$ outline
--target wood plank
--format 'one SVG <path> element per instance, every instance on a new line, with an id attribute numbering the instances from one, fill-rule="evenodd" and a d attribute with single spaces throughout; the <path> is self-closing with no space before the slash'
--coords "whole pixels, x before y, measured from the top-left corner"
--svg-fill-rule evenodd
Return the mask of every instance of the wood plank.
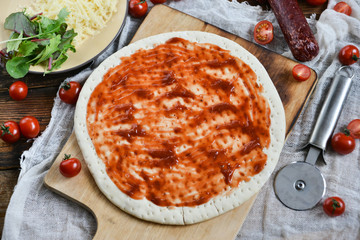
<path id="1" fill-rule="evenodd" d="M 235 238 L 255 199 L 256 195 L 239 207 L 216 218 L 200 223 L 188 226 L 170 226 L 151 223 L 140 220 L 125 213 L 111 203 L 100 191 L 96 185 L 85 164 L 83 157 L 73 134 L 47 174 L 44 181 L 48 187 L 65 197 L 77 202 L 94 213 L 98 223 L 98 229 L 94 239 L 113 239 L 121 235 L 121 239 L 231 239 Z M 292 78 L 291 69 L 297 62 L 286 58 L 243 39 L 237 37 L 194 18 L 162 5 L 154 6 L 138 30 L 133 39 L 135 41 L 158 33 L 183 30 L 198 30 L 215 33 L 228 38 L 237 42 L 259 58 L 264 65 L 274 82 L 283 102 L 286 116 L 286 131 L 290 132 L 292 125 L 314 87 L 317 78 L 314 71 L 308 81 L 300 83 Z M 77 177 L 65 179 L 59 172 L 59 165 L 64 153 L 70 153 L 81 160 L 84 168 Z"/>
<path id="2" fill-rule="evenodd" d="M 17 182 L 17 180 L 20 170 L 16 169 L 17 170 L 0 171 L 0 238 L 1 240 L 4 222 L 5 214 L 14 188 Z"/>
<path id="3" fill-rule="evenodd" d="M 23 81 L 27 84 L 30 89 L 44 88 L 51 87 L 58 87 L 63 80 L 68 77 L 73 76 L 80 72 L 80 71 L 84 69 L 84 67 L 72 71 L 61 73 L 52 74 L 52 73 L 46 75 L 30 73 L 28 74 L 23 78 L 19 79 L 15 79 L 11 77 L 7 73 L 4 69 L 5 68 L 0 68 L 0 80 L 1 78 L 0 85 L 0 93 L 9 91 L 8 90 L 8 89 L 13 82 L 19 80 Z"/>
<path id="4" fill-rule="evenodd" d="M 45 129 L 49 122 L 54 101 L 58 88 L 58 85 L 53 87 L 41 88 L 30 88 L 26 99 L 21 101 L 15 101 L 11 99 L 7 91 L 5 92 L 0 92 L 0 106 L 5 106 L 6 111 L 0 111 L 0 122 L 1 124 L 9 120 L 19 122 L 23 116 L 31 115 L 37 118 L 39 122 L 41 132 Z M 0 169 L 8 169 L 19 168 L 19 160 L 23 151 L 31 147 L 33 140 L 28 140 L 22 137 L 19 141 L 13 144 L 8 144 L 1 140 L 0 143 Z"/>

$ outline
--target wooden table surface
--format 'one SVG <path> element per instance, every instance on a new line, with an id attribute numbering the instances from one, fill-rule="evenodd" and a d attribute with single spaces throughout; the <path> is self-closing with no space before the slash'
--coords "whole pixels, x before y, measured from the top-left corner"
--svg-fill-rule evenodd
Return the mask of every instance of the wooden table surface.
<path id="1" fill-rule="evenodd" d="M 21 118 L 27 115 L 31 115 L 35 117 L 39 120 L 41 131 L 45 129 L 49 122 L 55 96 L 61 82 L 68 77 L 75 75 L 79 70 L 61 74 L 44 76 L 33 74 L 29 74 L 21 80 L 28 84 L 29 90 L 27 98 L 18 102 L 11 99 L 8 93 L 8 88 L 15 80 L 8 75 L 4 69 L 0 68 L 0 124 L 6 121 L 11 120 L 19 122 Z M 20 171 L 20 157 L 23 152 L 31 147 L 33 141 L 22 138 L 17 143 L 10 145 L 0 139 L 0 237 L 1 239 L 6 210 Z M 304 0 L 300 0 L 299 4 L 303 11 L 305 16 L 309 17 L 313 13 L 317 14 L 317 18 L 326 7 L 327 3 L 316 7 L 308 5 Z M 256 5 L 258 3 L 254 0 L 247 1 L 252 5 Z M 241 2 L 244 0 L 237 0 Z"/>

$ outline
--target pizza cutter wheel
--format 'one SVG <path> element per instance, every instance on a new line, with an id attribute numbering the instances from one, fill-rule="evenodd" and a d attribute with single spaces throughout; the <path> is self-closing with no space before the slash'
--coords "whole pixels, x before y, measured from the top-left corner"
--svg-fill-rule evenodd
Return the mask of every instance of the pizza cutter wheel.
<path id="1" fill-rule="evenodd" d="M 278 172 L 274 186 L 276 194 L 280 201 L 286 206 L 292 209 L 297 210 L 306 210 L 310 209 L 316 205 L 321 200 L 325 193 L 326 185 L 325 179 L 317 167 L 311 164 L 304 162 L 295 162 L 284 167 Z"/>
<path id="2" fill-rule="evenodd" d="M 278 199 L 286 206 L 295 210 L 307 210 L 312 208 L 320 202 L 326 191 L 326 183 L 324 177 L 315 165 L 320 153 L 324 152 L 329 138 L 333 131 L 349 91 L 352 83 L 352 79 L 354 75 L 352 69 L 346 66 L 340 68 L 336 73 L 324 102 L 310 138 L 308 145 L 310 147 L 305 161 L 295 162 L 288 165 L 279 170 L 275 177 L 274 186 L 275 193 Z"/>

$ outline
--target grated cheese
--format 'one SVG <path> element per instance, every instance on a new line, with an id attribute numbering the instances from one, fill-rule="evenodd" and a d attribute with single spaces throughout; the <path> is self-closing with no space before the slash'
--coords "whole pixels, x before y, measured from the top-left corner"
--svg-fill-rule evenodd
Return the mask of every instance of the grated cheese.
<path id="1" fill-rule="evenodd" d="M 118 0 L 34 0 L 31 5 L 26 8 L 26 12 L 31 15 L 42 12 L 43 15 L 51 19 L 56 19 L 59 12 L 62 8 L 66 8 L 70 13 L 66 20 L 70 30 L 72 27 L 78 34 L 75 38 L 73 44 L 77 47 L 87 39 L 93 36 L 102 29 L 117 10 L 117 4 Z"/>

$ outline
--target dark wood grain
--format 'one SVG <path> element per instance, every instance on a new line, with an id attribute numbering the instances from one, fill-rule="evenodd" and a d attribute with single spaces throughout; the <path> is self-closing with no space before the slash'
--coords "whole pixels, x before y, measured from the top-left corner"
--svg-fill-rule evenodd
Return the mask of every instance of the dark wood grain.
<path id="1" fill-rule="evenodd" d="M 11 99 L 8 94 L 8 88 L 15 80 L 10 77 L 4 70 L 0 68 L 0 123 L 10 120 L 19 121 L 24 115 L 32 115 L 38 118 L 41 126 L 42 132 L 49 123 L 51 111 L 53 104 L 53 100 L 56 95 L 59 84 L 66 78 L 75 75 L 79 70 L 66 73 L 45 76 L 34 74 L 29 74 L 24 78 L 19 80 L 25 81 L 29 87 L 29 94 L 27 98 L 20 102 L 16 102 Z M 5 212 L 19 173 L 19 160 L 23 151 L 31 147 L 32 140 L 28 141 L 23 138 L 20 141 L 12 145 L 7 144 L 0 140 L 0 228 L 0 239 L 2 233 L 4 217 Z M 305 0 L 300 0 L 299 4 L 303 11 L 305 16 L 308 17 L 315 12 L 317 19 L 326 7 L 327 3 L 317 7 L 308 5 Z M 291 96 L 291 92 L 283 92 L 282 99 L 283 102 L 290 101 Z M 247 0 L 252 5 L 258 5 L 257 0 Z M 275 64 L 271 62 L 262 62 L 266 68 L 268 64 Z M 288 123 L 290 127 L 294 123 Z M 281 89 L 281 85 L 276 86 Z M 242 2 L 245 0 L 237 0 Z M 262 61 L 267 61 L 263 59 Z"/>
<path id="2" fill-rule="evenodd" d="M 0 121 L 4 122 L 8 120 L 19 122 L 22 117 L 29 115 L 36 117 L 40 124 L 41 132 L 45 129 L 50 120 L 50 115 L 54 100 L 58 87 L 57 85 L 52 87 L 46 87 L 30 88 L 26 99 L 22 101 L 13 101 L 9 96 L 8 91 L 0 91 L 0 106 L 6 106 L 6 111 L 0 111 Z M 19 159 L 22 152 L 27 149 L 32 145 L 33 140 L 28 140 L 22 137 L 19 141 L 13 144 L 8 144 L 2 141 L 0 143 L 0 170 L 4 169 L 19 168 Z"/>
<path id="3" fill-rule="evenodd" d="M 0 169 L 0 238 L 1 238 L 4 221 L 6 210 L 10 200 L 14 187 L 16 184 L 19 173 L 19 170 L 13 170 L 1 171 Z"/>
<path id="4" fill-rule="evenodd" d="M 0 104 L 1 108 L 0 115 L 0 124 L 1 124 L 9 120 L 19 122 L 22 117 L 29 115 L 36 117 L 40 123 L 41 133 L 46 127 L 50 120 L 52 106 L 53 108 L 54 99 L 57 93 L 60 83 L 64 81 L 67 77 L 72 76 L 79 72 L 81 69 L 66 73 L 55 74 L 51 74 L 44 76 L 41 74 L 29 74 L 20 80 L 25 82 L 28 85 L 29 89 L 27 97 L 21 101 L 15 101 L 10 98 L 8 91 L 11 84 L 16 80 L 12 78 L 2 69 L 0 73 Z M 16 144 L 8 144 L 0 140 L 0 170 L 19 168 L 19 159 L 23 151 L 31 147 L 33 140 L 28 140 L 22 137 Z"/>

